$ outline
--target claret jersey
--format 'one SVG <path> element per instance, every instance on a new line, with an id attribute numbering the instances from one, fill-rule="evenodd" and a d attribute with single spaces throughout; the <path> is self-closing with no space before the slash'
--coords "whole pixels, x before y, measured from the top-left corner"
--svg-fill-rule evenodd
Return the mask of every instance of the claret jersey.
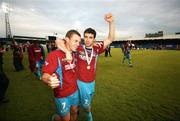
<path id="1" fill-rule="evenodd" d="M 77 68 L 78 72 L 78 79 L 84 82 L 91 82 L 95 80 L 96 74 L 96 67 L 98 56 L 99 54 L 103 53 L 105 49 L 104 48 L 104 44 L 103 42 L 99 42 L 99 43 L 93 46 L 92 49 L 85 48 L 85 46 L 79 46 L 78 50 L 77 51 L 77 62 L 78 70 Z M 87 56 L 88 54 L 88 57 Z M 88 62 L 87 60 L 88 59 Z"/>
<path id="2" fill-rule="evenodd" d="M 77 80 L 76 67 L 77 69 L 76 63 L 76 59 L 73 59 L 71 63 L 70 63 L 66 61 L 66 57 L 64 52 L 60 50 L 54 50 L 56 51 L 52 51 L 47 57 L 42 69 L 43 73 L 47 73 L 51 75 L 54 73 L 57 75 L 60 81 L 60 86 L 54 89 L 54 94 L 56 98 L 60 98 L 65 97 L 70 95 L 76 91 L 77 91 L 78 87 L 77 86 Z M 75 54 L 71 55 L 74 56 L 74 55 Z"/>
<path id="3" fill-rule="evenodd" d="M 39 47 L 34 47 L 33 49 L 35 61 L 40 61 L 42 56 L 43 56 L 42 53 L 42 49 Z"/>

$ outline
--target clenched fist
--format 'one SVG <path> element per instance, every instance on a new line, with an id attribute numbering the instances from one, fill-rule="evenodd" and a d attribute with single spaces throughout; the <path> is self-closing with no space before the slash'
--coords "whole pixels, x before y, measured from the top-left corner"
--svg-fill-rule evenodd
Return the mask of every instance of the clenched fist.
<path id="1" fill-rule="evenodd" d="M 104 19 L 108 22 L 113 22 L 114 20 L 114 18 L 112 14 L 110 13 L 107 14 L 106 13 Z"/>
<path id="2" fill-rule="evenodd" d="M 51 78 L 50 76 L 50 81 L 48 83 L 49 86 L 53 89 L 59 86 L 60 82 L 57 76 L 55 75 L 57 74 L 52 74 Z"/>

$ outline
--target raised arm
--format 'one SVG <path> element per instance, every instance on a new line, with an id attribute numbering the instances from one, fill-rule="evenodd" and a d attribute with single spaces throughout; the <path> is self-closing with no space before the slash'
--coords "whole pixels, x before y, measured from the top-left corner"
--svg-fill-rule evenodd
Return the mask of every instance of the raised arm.
<path id="1" fill-rule="evenodd" d="M 106 22 L 107 21 L 109 24 L 109 32 L 108 36 L 104 41 L 104 48 L 105 48 L 113 42 L 115 38 L 115 30 L 114 17 L 111 13 L 107 13 L 109 14 L 106 14 L 104 18 Z"/>

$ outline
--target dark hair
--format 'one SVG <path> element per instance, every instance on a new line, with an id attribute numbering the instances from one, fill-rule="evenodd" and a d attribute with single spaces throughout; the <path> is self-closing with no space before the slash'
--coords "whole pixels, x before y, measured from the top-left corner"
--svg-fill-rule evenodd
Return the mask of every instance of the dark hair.
<path id="1" fill-rule="evenodd" d="M 85 33 L 89 33 L 94 35 L 94 38 L 96 38 L 96 31 L 95 30 L 91 28 L 88 28 L 84 31 L 84 36 L 85 34 Z"/>
<path id="2" fill-rule="evenodd" d="M 71 38 L 73 35 L 74 34 L 79 35 L 77 36 L 81 37 L 80 33 L 78 31 L 74 30 L 70 30 L 66 33 L 65 37 Z"/>

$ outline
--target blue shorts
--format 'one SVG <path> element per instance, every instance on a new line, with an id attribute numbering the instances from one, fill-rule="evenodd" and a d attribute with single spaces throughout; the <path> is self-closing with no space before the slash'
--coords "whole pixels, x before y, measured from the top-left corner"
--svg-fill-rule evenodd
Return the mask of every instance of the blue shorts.
<path id="1" fill-rule="evenodd" d="M 129 54 L 125 54 L 125 56 L 127 59 L 131 59 L 131 55 Z"/>
<path id="2" fill-rule="evenodd" d="M 79 91 L 80 100 L 80 104 L 83 109 L 89 109 L 91 107 L 91 103 L 95 90 L 95 81 L 91 82 L 87 83 L 89 82 L 85 83 L 87 82 L 83 82 L 79 80 L 77 80 L 78 87 Z"/>
<path id="3" fill-rule="evenodd" d="M 71 106 L 78 106 L 79 104 L 79 95 L 77 90 L 76 92 L 75 92 L 69 96 L 67 97 L 59 98 L 55 98 L 55 102 L 57 110 L 59 115 L 63 117 L 67 115 L 70 111 Z"/>

